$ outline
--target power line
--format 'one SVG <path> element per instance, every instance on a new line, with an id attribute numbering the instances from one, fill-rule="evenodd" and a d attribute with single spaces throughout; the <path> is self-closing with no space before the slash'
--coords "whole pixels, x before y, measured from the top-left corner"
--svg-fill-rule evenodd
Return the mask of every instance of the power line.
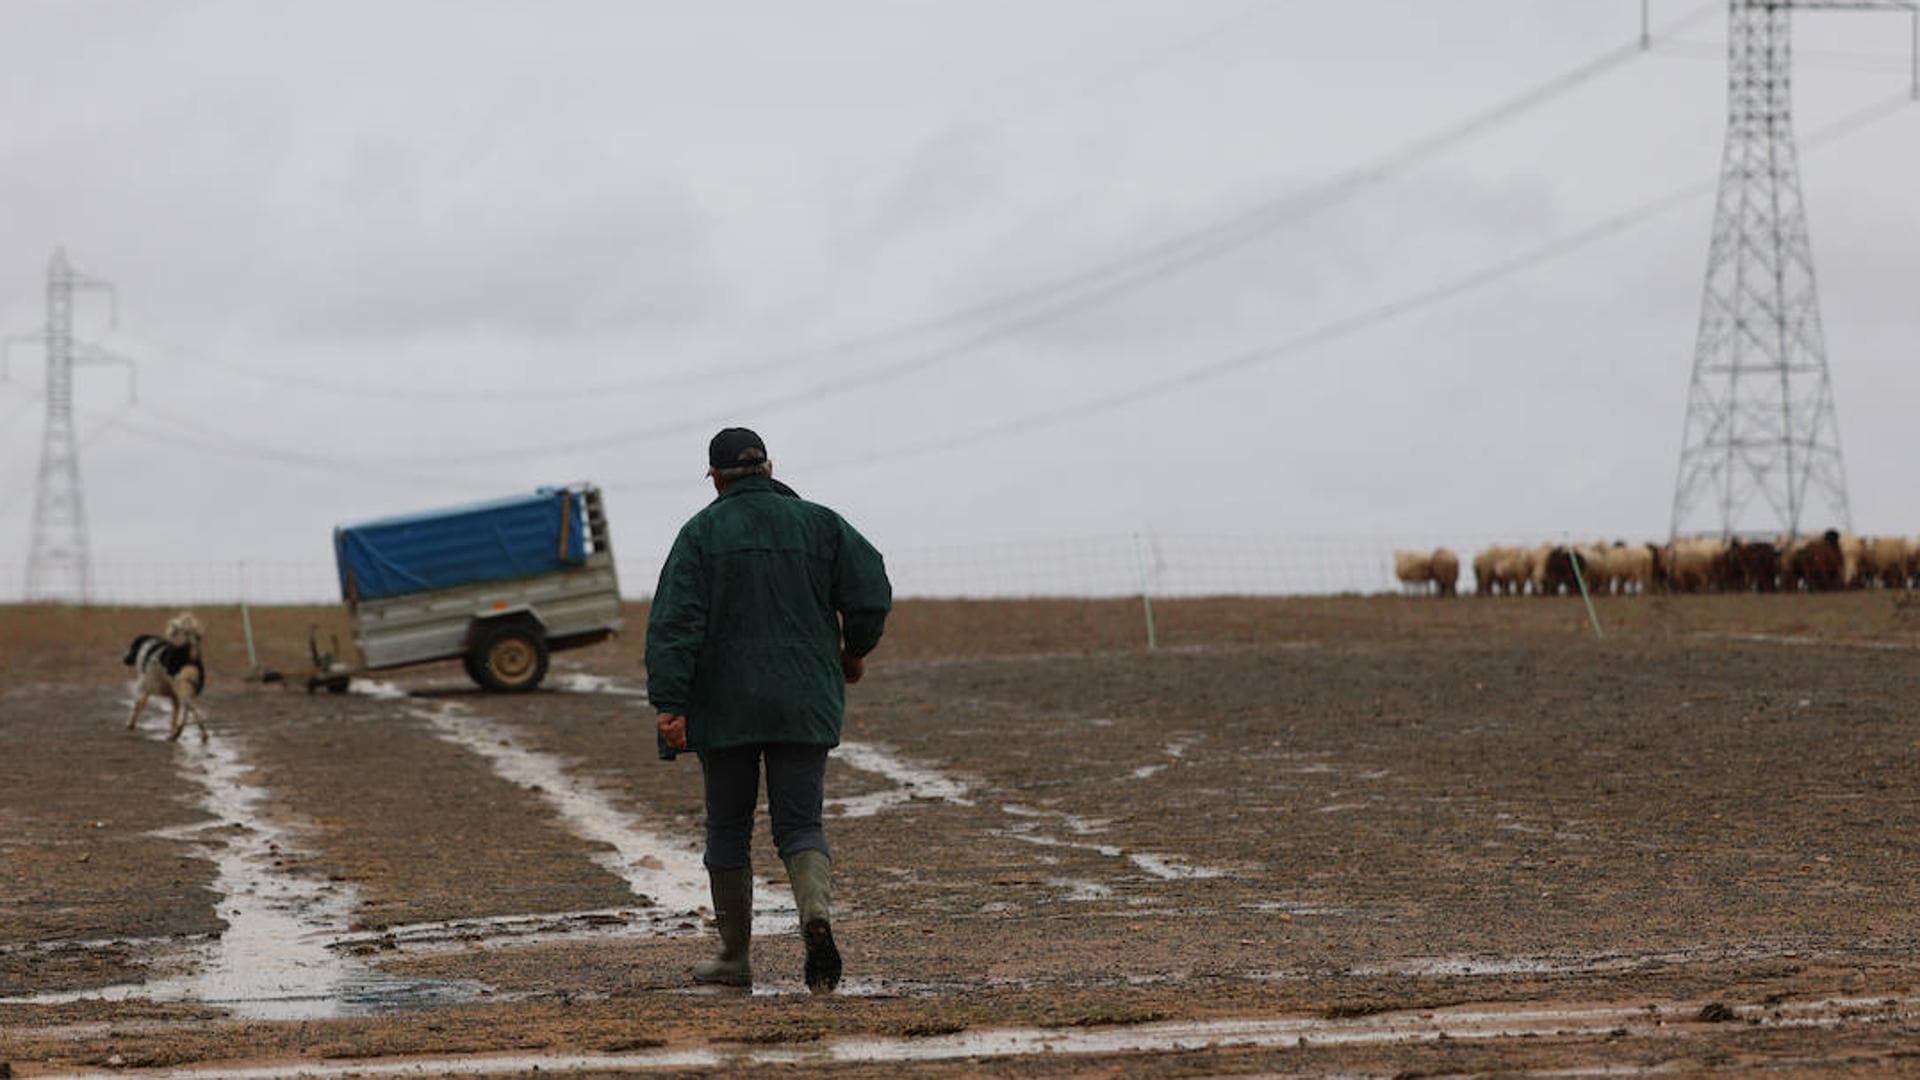
<path id="1" fill-rule="evenodd" d="M 268 461 L 359 479 L 372 478 L 398 484 L 470 489 L 471 485 L 447 477 L 394 469 L 357 460 L 346 460 L 299 452 L 237 440 L 224 432 L 144 402 L 138 409 L 142 417 L 173 426 L 177 431 L 169 432 L 135 424 L 123 425 L 128 432 L 142 439 L 225 459 L 251 462 Z"/>
<path id="2" fill-rule="evenodd" d="M 93 447 L 104 434 L 122 433 L 152 444 L 224 460 L 252 464 L 264 461 L 303 468 L 360 481 L 371 480 L 406 487 L 430 487 L 443 493 L 449 489 L 477 496 L 488 493 L 470 484 L 448 478 L 375 467 L 355 462 L 345 462 L 320 456 L 294 453 L 235 440 L 221 432 L 159 409 L 148 403 L 123 406 L 111 413 L 81 412 L 94 426 L 80 441 L 81 447 Z M 0 499 L 0 518 L 12 512 L 14 500 L 33 487 L 31 481 Z M 137 409 L 139 416 L 184 428 L 186 434 L 161 430 L 137 422 L 131 414 Z"/>
<path id="3" fill-rule="evenodd" d="M 14 410 L 6 415 L 4 420 L 0 420 L 0 430 L 10 429 L 13 422 L 44 401 L 43 395 L 35 392 L 22 390 L 23 397 Z"/>
<path id="4" fill-rule="evenodd" d="M 1909 72 L 1912 63 L 1911 58 L 1892 54 L 1841 50 L 1808 50 L 1796 48 L 1793 52 L 1793 60 L 1796 65 L 1812 66 L 1840 72 L 1869 73 Z M 1685 59 L 1694 59 L 1724 62 L 1727 57 L 1727 43 L 1723 41 L 1698 41 L 1686 39 L 1674 39 L 1655 44 L 1651 50 L 1659 55 Z"/>
<path id="5" fill-rule="evenodd" d="M 0 491 L 5 491 L 6 495 L 0 498 L 0 517 L 4 517 L 14 508 L 16 498 L 24 505 L 24 495 L 33 488 L 37 475 L 23 469 L 20 474 L 27 479 L 0 486 Z M 0 430 L 10 430 L 14 422 L 39 405 L 44 399 L 38 394 L 29 394 L 0 424 Z"/>
<path id="6" fill-rule="evenodd" d="M 1058 91 L 1037 101 L 1025 96 L 1017 102 L 973 120 L 963 118 L 947 126 L 977 128 L 986 130 L 1016 128 L 1114 85 L 1132 80 L 1138 76 L 1198 50 L 1278 7 L 1272 0 L 1254 0 L 1215 23 L 1146 54 L 1133 56 L 1118 62 L 1062 91 Z"/>
<path id="7" fill-rule="evenodd" d="M 974 332 L 943 347 L 852 372 L 843 373 L 799 389 L 727 407 L 725 411 L 564 443 L 416 459 L 428 464 L 483 465 L 543 454 L 579 453 L 637 444 L 705 430 L 743 414 L 761 415 L 893 381 L 1100 304 L 1252 243 L 1284 225 L 1295 223 L 1348 200 L 1360 192 L 1587 83 L 1642 53 L 1637 40 L 1360 169 L 1351 170 L 1303 195 L 1270 200 L 1252 212 L 1238 214 L 1224 222 L 1146 250 L 1127 265 L 1116 264 L 1093 275 L 1081 275 L 1023 295 L 1028 299 L 1048 293 L 1049 302 L 1021 313 L 1010 299 L 966 309 L 967 314 L 987 313 L 990 305 L 1009 312 L 998 324 Z M 1704 8 L 1675 25 L 1686 25 L 1711 9 Z"/>
<path id="8" fill-rule="evenodd" d="M 1717 179 L 1693 183 L 1579 231 L 1450 281 L 1373 307 L 1280 342 L 1248 350 L 1166 377 L 1083 401 L 1004 420 L 952 435 L 889 448 L 887 462 L 935 454 L 1059 425 L 1181 391 L 1349 337 L 1593 245 L 1717 189 Z M 1903 110 L 1912 101 L 1904 94 L 1852 113 L 1803 140 L 1807 150 L 1820 149 Z M 873 464 L 870 458 L 831 460 L 814 468 L 818 472 Z"/>
<path id="9" fill-rule="evenodd" d="M 82 410 L 75 410 L 78 414 L 92 421 L 94 425 L 91 429 L 77 434 L 75 442 L 77 450 L 94 447 L 102 437 L 115 431 L 131 406 L 124 403 L 111 413 L 93 413 Z M 25 495 L 37 485 L 37 473 L 33 479 L 5 488 L 6 496 L 0 499 L 0 517 L 5 517 L 18 506 L 25 504 Z M 33 404 L 44 399 L 36 397 Z"/>
<path id="10" fill-rule="evenodd" d="M 1228 254 L 1286 225 L 1295 224 L 1342 203 L 1429 160 L 1586 85 L 1644 53 L 1640 37 L 1632 40 L 1448 127 L 1306 190 L 1271 197 L 1200 228 L 1162 239 L 1119 258 L 1034 286 L 988 299 L 936 316 L 906 323 L 796 356 L 779 357 L 734 369 L 743 372 L 765 370 L 797 359 L 837 351 L 862 351 L 1012 312 L 1029 305 L 1046 304 L 1040 311 L 1016 315 L 1002 329 L 974 335 L 970 347 L 1075 313 L 1194 265 Z M 1660 35 L 1678 32 L 1711 15 L 1719 5 L 1709 2 L 1659 30 Z M 926 365 L 924 358 L 912 358 L 852 376 L 861 382 Z M 796 402 L 783 397 L 764 404 L 773 408 Z M 841 379 L 828 388 L 838 389 L 847 382 Z"/>
<path id="11" fill-rule="evenodd" d="M 442 403 L 511 403 L 576 401 L 591 398 L 629 395 L 767 371 L 800 360 L 820 359 L 885 343 L 879 338 L 868 344 L 859 338 L 813 347 L 805 351 L 731 365 L 668 373 L 589 386 L 446 390 L 371 387 L 361 382 L 344 382 L 301 373 L 272 372 L 220 360 L 205 353 L 149 340 L 148 344 L 192 366 L 309 391 L 363 399 L 370 397 Z M 1127 58 L 1038 104 L 1028 99 L 1013 107 L 961 124 L 986 129 L 1015 127 L 1195 51 L 1274 9 L 1270 0 L 1255 0 L 1207 27 L 1143 55 Z M 859 183 L 871 182 L 883 170 L 875 170 Z M 890 330 L 884 340 L 896 340 Z"/>
<path id="12" fill-rule="evenodd" d="M 1602 242 L 1715 190 L 1716 181 L 1702 181 L 1679 188 L 1586 228 L 1436 286 L 1367 309 L 1277 343 L 1246 350 L 1187 371 L 1083 401 L 1010 418 L 967 431 L 890 449 L 887 461 L 926 456 L 1056 426 L 1181 391 L 1355 335 Z M 201 438 L 183 438 L 122 422 L 118 427 L 142 438 L 231 459 L 268 459 L 361 478 L 368 476 L 366 465 L 238 443 L 215 430 L 144 404 L 140 412 L 187 429 Z M 1902 111 L 1910 102 L 1905 94 L 1864 108 L 1816 131 L 1803 141 L 1807 151 L 1816 151 Z M 402 483 L 444 485 L 446 478 L 388 471 L 376 477 Z M 817 473 L 873 465 L 865 457 L 825 462 L 812 468 Z M 678 481 L 608 485 L 621 490 L 654 490 L 684 486 Z"/>
<path id="13" fill-rule="evenodd" d="M 214 361 L 206 364 L 226 372 L 321 392 L 441 402 L 494 401 L 533 402 L 622 396 L 758 373 L 853 352 L 862 353 L 987 321 L 990 325 L 945 346 L 831 378 L 802 389 L 739 406 L 730 412 L 601 438 L 555 445 L 446 456 L 431 460 L 450 465 L 495 463 L 531 454 L 575 452 L 643 442 L 709 427 L 743 411 L 760 413 L 800 405 L 900 377 L 1103 304 L 1185 270 L 1231 254 L 1288 225 L 1300 223 L 1590 83 L 1646 52 L 1639 37 L 1437 132 L 1305 190 L 1269 197 L 1199 228 L 1166 237 L 1128 253 L 1036 285 L 1006 293 L 942 313 L 800 351 L 745 362 L 561 390 L 411 390 L 342 383 L 308 376 L 271 374 Z M 1718 9 L 1711 2 L 1659 29 L 1662 36 L 1685 29 Z"/>

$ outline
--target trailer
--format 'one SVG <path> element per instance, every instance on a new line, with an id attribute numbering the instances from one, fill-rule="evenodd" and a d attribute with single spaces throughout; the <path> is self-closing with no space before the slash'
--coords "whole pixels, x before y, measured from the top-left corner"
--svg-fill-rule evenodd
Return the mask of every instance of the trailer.
<path id="1" fill-rule="evenodd" d="M 340 585 L 364 671 L 379 671 L 457 658 L 474 681 L 489 691 L 534 690 L 547 674 L 550 652 L 596 644 L 622 630 L 621 602 L 603 499 L 598 487 L 581 484 L 537 489 L 533 494 L 335 527 L 334 544 Z"/>

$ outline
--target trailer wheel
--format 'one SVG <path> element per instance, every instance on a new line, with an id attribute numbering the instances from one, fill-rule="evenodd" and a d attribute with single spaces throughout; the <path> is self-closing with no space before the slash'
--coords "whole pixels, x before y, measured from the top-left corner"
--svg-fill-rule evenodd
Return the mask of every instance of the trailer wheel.
<path id="1" fill-rule="evenodd" d="M 537 627 L 523 622 L 508 622 L 484 628 L 479 632 L 468 655 L 467 664 L 475 680 L 484 688 L 497 691 L 520 692 L 533 690 L 540 684 L 548 670 L 549 655 L 544 636 Z"/>

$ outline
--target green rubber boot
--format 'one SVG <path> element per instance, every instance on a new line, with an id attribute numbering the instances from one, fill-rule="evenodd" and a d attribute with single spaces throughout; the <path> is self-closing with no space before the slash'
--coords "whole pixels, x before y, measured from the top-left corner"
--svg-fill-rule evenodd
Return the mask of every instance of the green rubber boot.
<path id="1" fill-rule="evenodd" d="M 806 953 L 804 973 L 807 986 L 813 993 L 830 993 L 838 987 L 842 973 L 842 962 L 831 932 L 831 860 L 825 852 L 806 849 L 787 859 L 785 863 L 795 897 Z"/>
<path id="2" fill-rule="evenodd" d="M 696 982 L 740 987 L 751 986 L 750 952 L 753 880 L 750 867 L 735 870 L 719 871 L 709 870 L 710 891 L 722 947 L 719 957 L 695 963 L 692 976 Z"/>

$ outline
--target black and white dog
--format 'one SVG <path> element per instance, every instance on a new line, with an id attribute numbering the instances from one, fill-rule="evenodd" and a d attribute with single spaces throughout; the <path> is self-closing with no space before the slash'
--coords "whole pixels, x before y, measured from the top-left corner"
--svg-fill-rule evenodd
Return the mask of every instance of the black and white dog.
<path id="1" fill-rule="evenodd" d="M 128 730 L 133 730 L 149 698 L 158 693 L 174 702 L 169 741 L 178 740 L 190 715 L 198 728 L 203 742 L 209 739 L 201 714 L 193 704 L 204 689 L 205 677 L 201 648 L 203 634 L 199 623 L 191 613 L 181 613 L 169 622 L 165 638 L 144 634 L 133 639 L 123 661 L 136 672 L 136 700 L 127 725 Z"/>

